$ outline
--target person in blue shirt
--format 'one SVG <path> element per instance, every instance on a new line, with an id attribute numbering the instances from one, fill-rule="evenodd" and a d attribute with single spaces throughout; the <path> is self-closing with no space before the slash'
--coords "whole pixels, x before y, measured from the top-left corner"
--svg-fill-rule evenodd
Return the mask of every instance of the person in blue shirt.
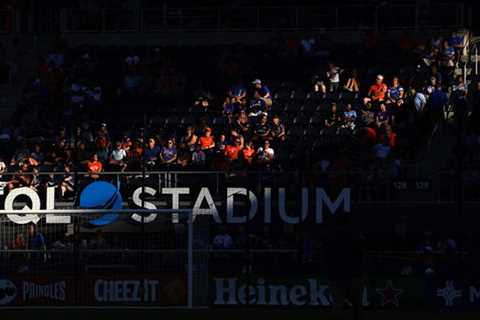
<path id="1" fill-rule="evenodd" d="M 397 100 L 403 99 L 404 95 L 404 90 L 402 86 L 400 85 L 398 77 L 393 77 L 392 82 L 392 86 L 388 89 L 387 94 L 389 104 L 390 103 L 396 103 Z"/>
<path id="2" fill-rule="evenodd" d="M 176 161 L 177 157 L 177 150 L 173 139 L 168 139 L 166 146 L 163 147 L 161 152 L 159 156 L 163 164 L 172 164 Z"/>
<path id="3" fill-rule="evenodd" d="M 378 111 L 376 115 L 376 123 L 379 128 L 383 125 L 386 124 L 388 124 L 390 119 L 390 116 L 385 104 L 383 102 L 380 106 Z"/>
<path id="4" fill-rule="evenodd" d="M 147 144 L 147 148 L 145 148 L 144 155 L 144 160 L 147 166 L 151 167 L 155 166 L 162 148 L 158 147 L 160 146 L 157 146 L 154 138 L 150 138 Z"/>
<path id="5" fill-rule="evenodd" d="M 268 111 L 268 109 L 272 104 L 272 99 L 270 91 L 267 86 L 263 85 L 261 79 L 256 79 L 251 83 L 254 85 L 254 89 L 253 100 L 251 105 L 252 109 L 251 116 L 257 116 L 264 112 Z"/>

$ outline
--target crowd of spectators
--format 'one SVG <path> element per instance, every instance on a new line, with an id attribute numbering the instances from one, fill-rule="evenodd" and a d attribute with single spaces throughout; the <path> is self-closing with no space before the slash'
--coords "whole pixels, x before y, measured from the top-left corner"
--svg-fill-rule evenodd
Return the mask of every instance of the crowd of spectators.
<path id="1" fill-rule="evenodd" d="M 399 54 L 393 66 L 383 68 L 369 60 L 365 67 L 355 65 L 353 60 L 331 51 L 328 58 L 323 58 L 325 50 L 315 38 L 308 37 L 294 44 L 284 39 L 276 39 L 266 48 L 226 47 L 216 54 L 219 60 L 207 58 L 213 48 L 193 48 L 186 51 L 189 55 L 178 56 L 179 48 L 108 48 L 86 47 L 69 48 L 65 42 L 58 40 L 49 54 L 42 59 L 34 76 L 25 89 L 24 100 L 13 122 L 4 122 L 1 129 L 2 149 L 0 154 L 2 171 L 19 172 L 19 176 L 8 182 L 10 188 L 38 183 L 34 177 L 26 178 L 21 172 L 52 171 L 88 171 L 94 179 L 103 171 L 136 171 L 144 166 L 149 170 L 214 169 L 228 171 L 251 170 L 323 170 L 388 169 L 393 172 L 409 160 L 415 160 L 417 150 L 437 129 L 444 130 L 447 117 L 458 114 L 451 107 L 454 98 L 457 105 L 466 97 L 467 87 L 461 75 L 455 75 L 461 51 L 457 38 L 439 38 L 417 45 L 405 62 Z M 67 175 L 62 183 L 68 190 L 72 180 Z M 191 55 L 206 59 L 193 62 L 187 60 Z M 360 54 L 372 54 L 367 47 Z M 287 61 L 286 65 L 277 68 L 278 64 Z"/>
<path id="2" fill-rule="evenodd" d="M 4 121 L 0 128 L 0 173 L 11 172 L 1 177 L 8 191 L 24 185 L 38 190 L 48 186 L 58 186 L 62 196 L 76 191 L 75 171 L 85 172 L 90 179 L 102 179 L 102 172 L 169 170 L 215 170 L 227 172 L 249 171 L 278 172 L 293 170 L 324 172 L 346 171 L 383 172 L 392 176 L 398 176 L 407 162 L 418 160 L 418 150 L 431 141 L 432 136 L 456 128 L 451 119 L 459 123 L 468 111 L 472 111 L 467 137 L 469 157 L 478 160 L 479 133 L 478 129 L 480 85 L 476 80 L 469 87 L 455 70 L 460 66 L 461 49 L 459 40 L 449 37 L 420 42 L 409 48 L 383 48 L 367 45 L 354 48 L 333 45 L 330 40 L 308 36 L 296 41 L 280 37 L 261 47 L 230 46 L 183 48 L 161 47 L 101 47 L 83 46 L 71 48 L 61 39 L 57 40 L 48 54 L 40 59 L 38 67 L 25 89 L 23 100 L 11 122 Z M 223 228 L 213 240 L 214 247 L 232 247 L 237 242 Z M 268 236 L 258 236 L 255 246 L 267 246 Z M 443 245 L 452 247 L 452 242 L 447 239 Z M 39 174 L 56 171 L 63 174 Z M 354 58 L 349 49 L 357 51 Z"/>

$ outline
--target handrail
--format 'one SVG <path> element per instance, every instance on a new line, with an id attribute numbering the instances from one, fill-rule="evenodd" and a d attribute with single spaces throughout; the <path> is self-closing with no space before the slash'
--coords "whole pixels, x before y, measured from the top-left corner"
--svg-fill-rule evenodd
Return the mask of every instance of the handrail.
<path id="1" fill-rule="evenodd" d="M 269 176 L 274 175 L 299 174 L 301 175 L 310 174 L 324 174 L 329 175 L 342 174 L 351 175 L 360 174 L 364 175 L 372 173 L 377 173 L 377 171 L 355 170 L 348 170 L 325 171 L 325 172 L 314 170 L 277 171 L 272 171 L 250 170 L 240 171 L 231 170 L 227 171 L 205 170 L 148 170 L 144 173 L 147 175 L 172 174 L 228 174 L 249 175 L 247 174 L 257 175 L 264 174 Z M 88 175 L 91 173 L 87 171 L 68 172 L 60 171 L 46 171 L 37 173 L 29 172 L 6 172 L 0 173 L 0 176 L 29 175 L 37 175 L 41 176 L 48 175 L 70 175 L 74 174 L 83 175 Z M 118 176 L 127 175 L 142 175 L 143 171 L 103 171 L 97 175 L 120 175 Z M 432 174 L 431 177 L 443 174 L 456 174 L 455 170 L 443 170 Z"/>

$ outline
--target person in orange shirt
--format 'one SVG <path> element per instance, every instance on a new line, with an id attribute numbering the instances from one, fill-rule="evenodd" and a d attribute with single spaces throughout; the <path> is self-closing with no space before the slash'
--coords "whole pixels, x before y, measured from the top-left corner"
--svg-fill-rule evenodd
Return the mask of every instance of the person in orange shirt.
<path id="1" fill-rule="evenodd" d="M 368 95 L 370 97 L 372 101 L 376 102 L 377 101 L 383 101 L 385 98 L 388 89 L 386 84 L 382 81 L 384 80 L 383 76 L 379 74 L 376 79 L 376 83 L 371 86 L 369 90 Z"/>
<path id="2" fill-rule="evenodd" d="M 238 140 L 236 140 L 234 144 L 229 144 L 225 147 L 224 152 L 225 158 L 230 161 L 234 161 L 238 160 L 241 148 L 239 147 L 240 141 Z"/>
<path id="3" fill-rule="evenodd" d="M 210 130 L 212 129 L 207 127 L 205 130 L 204 135 L 199 138 L 199 143 L 200 145 L 202 150 L 206 151 L 210 151 L 215 147 L 215 143 L 214 138 L 211 134 L 212 130 Z"/>
<path id="4" fill-rule="evenodd" d="M 88 171 L 91 178 L 93 179 L 97 179 L 100 177 L 99 173 L 102 172 L 103 168 L 103 167 L 102 163 L 98 160 L 98 156 L 96 153 L 92 155 L 91 159 L 87 164 Z"/>
<path id="5" fill-rule="evenodd" d="M 251 166 L 254 158 L 255 156 L 255 151 L 254 146 L 252 141 L 249 141 L 243 149 L 242 152 L 242 156 L 246 166 Z"/>

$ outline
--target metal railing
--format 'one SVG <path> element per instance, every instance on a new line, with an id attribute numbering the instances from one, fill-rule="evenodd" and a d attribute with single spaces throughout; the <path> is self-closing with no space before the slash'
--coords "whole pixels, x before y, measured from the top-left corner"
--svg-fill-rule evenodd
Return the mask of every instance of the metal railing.
<path id="1" fill-rule="evenodd" d="M 302 187 L 313 188 L 324 188 L 329 189 L 350 188 L 352 202 L 358 204 L 438 204 L 456 204 L 458 194 L 457 189 L 458 175 L 453 171 L 442 171 L 432 175 L 420 174 L 410 168 L 402 172 L 394 172 L 390 173 L 384 170 L 374 171 L 287 171 L 207 171 L 201 170 L 193 171 L 189 170 L 183 171 L 170 170 L 162 171 L 146 171 L 144 177 L 142 171 L 113 172 L 101 172 L 99 180 L 109 181 L 119 189 L 122 193 L 131 191 L 133 186 L 139 186 L 143 184 L 156 189 L 167 187 L 187 187 L 193 190 L 208 187 L 213 196 L 223 200 L 226 187 L 231 186 L 244 187 L 253 191 L 258 191 L 268 187 L 292 189 L 298 195 Z M 93 181 L 88 172 L 39 172 L 36 176 L 37 181 L 45 182 L 49 179 L 56 182 L 57 190 L 63 176 L 77 176 L 75 194 L 89 182 Z M 463 195 L 465 204 L 475 204 L 480 202 L 480 198 L 476 196 L 477 183 L 468 172 L 464 172 L 463 176 L 470 179 L 465 179 Z M 8 193 L 10 188 L 19 186 L 8 183 L 20 175 L 15 172 L 5 172 L 0 175 L 0 197 L 5 197 Z M 31 177 L 32 172 L 21 174 Z M 297 200 L 294 195 L 290 194 L 291 198 Z"/>

